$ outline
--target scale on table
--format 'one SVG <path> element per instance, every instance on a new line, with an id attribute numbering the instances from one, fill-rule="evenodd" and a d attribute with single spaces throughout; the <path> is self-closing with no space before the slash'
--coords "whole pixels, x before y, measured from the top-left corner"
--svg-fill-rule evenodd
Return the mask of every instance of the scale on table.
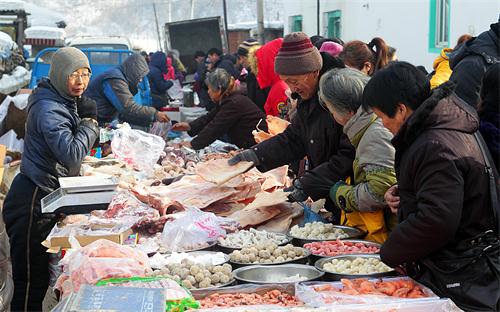
<path id="1" fill-rule="evenodd" d="M 59 178 L 60 188 L 49 194 L 41 200 L 42 213 L 62 213 L 67 215 L 74 214 L 88 213 L 94 210 L 103 210 L 107 208 L 113 197 L 116 193 L 116 189 L 119 181 L 114 177 L 88 176 L 83 177 L 73 177 Z"/>

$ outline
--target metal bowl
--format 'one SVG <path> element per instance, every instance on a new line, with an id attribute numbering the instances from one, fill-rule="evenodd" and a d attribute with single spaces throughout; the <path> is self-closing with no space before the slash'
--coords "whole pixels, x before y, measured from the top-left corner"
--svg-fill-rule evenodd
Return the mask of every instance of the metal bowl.
<path id="1" fill-rule="evenodd" d="M 365 236 L 366 232 L 363 231 L 356 228 L 346 226 L 334 225 L 334 228 L 343 230 L 348 236 L 349 237 L 343 238 L 340 240 L 352 239 L 361 238 Z M 298 237 L 293 235 L 289 232 L 287 235 L 291 237 L 292 237 L 292 243 L 296 246 L 302 247 L 304 244 L 314 242 L 329 241 L 333 241 L 338 239 L 311 239 Z"/>
<path id="2" fill-rule="evenodd" d="M 361 243 L 367 246 L 374 246 L 379 248 L 380 250 L 381 244 L 374 242 L 365 240 L 347 239 L 346 239 L 341 241 L 345 242 L 360 243 Z M 311 250 L 311 261 L 315 262 L 320 259 L 325 258 L 330 258 L 333 256 L 327 256 L 313 253 Z M 350 254 L 341 254 L 337 256 L 344 255 L 354 255 L 354 253 L 349 253 Z M 356 254 L 368 254 L 366 253 L 355 253 Z M 375 253 L 373 254 L 377 254 L 379 253 Z"/>
<path id="3" fill-rule="evenodd" d="M 223 245 L 218 242 L 217 243 L 217 249 L 222 252 L 229 254 L 236 250 L 240 250 L 245 247 L 238 247 Z M 278 244 L 278 246 L 283 246 L 288 244 L 291 243 L 292 239 L 291 237 L 286 234 L 281 234 L 286 237 L 284 238 L 286 239 L 284 243 Z M 252 247 L 250 246 L 244 246 L 247 247 Z"/>
<path id="4" fill-rule="evenodd" d="M 282 262 L 264 263 L 244 263 L 232 261 L 230 258 L 229 262 L 233 267 L 234 268 L 238 268 L 248 266 L 253 266 L 257 265 L 264 266 L 272 266 L 286 264 L 292 263 L 297 264 L 309 264 L 309 256 L 311 255 L 310 251 L 305 248 L 302 248 L 305 253 L 306 254 L 302 257 Z"/>
<path id="5" fill-rule="evenodd" d="M 318 270 L 312 266 L 299 264 L 282 264 L 284 265 L 266 266 L 259 265 L 243 267 L 233 271 L 233 275 L 235 279 L 242 283 L 271 284 L 281 284 L 296 283 L 291 281 L 284 281 L 284 279 L 292 277 L 298 274 L 306 278 L 300 282 L 318 280 L 324 275 L 324 272 Z"/>
<path id="6" fill-rule="evenodd" d="M 344 278 L 350 279 L 357 278 L 377 278 L 390 276 L 394 276 L 398 275 L 396 271 L 392 270 L 387 272 L 380 273 L 366 274 L 346 274 L 338 273 L 330 271 L 323 269 L 324 264 L 334 259 L 345 260 L 353 260 L 357 258 L 374 258 L 380 260 L 380 256 L 377 254 L 355 254 L 351 255 L 344 255 L 331 257 L 327 258 L 323 258 L 315 262 L 315 268 L 325 273 L 325 279 L 328 280 L 338 281 Z"/>

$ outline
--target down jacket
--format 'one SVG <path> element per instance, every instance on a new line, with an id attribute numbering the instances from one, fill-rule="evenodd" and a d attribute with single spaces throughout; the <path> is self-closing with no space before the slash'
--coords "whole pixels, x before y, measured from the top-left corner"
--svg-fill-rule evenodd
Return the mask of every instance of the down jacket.
<path id="1" fill-rule="evenodd" d="M 400 199 L 398 214 L 399 223 L 381 248 L 381 260 L 392 267 L 421 260 L 427 257 L 439 257 L 441 250 L 449 249 L 454 250 L 458 243 L 484 232 L 495 228 L 489 191 L 489 180 L 485 170 L 485 161 L 473 134 L 478 130 L 479 120 L 475 110 L 453 93 L 453 82 L 447 82 L 434 90 L 431 96 L 418 107 L 402 127 L 392 141 L 396 151 L 395 160 Z"/>
<path id="2" fill-rule="evenodd" d="M 217 139 L 227 134 L 231 143 L 241 148 L 248 148 L 254 145 L 255 141 L 252 132 L 256 127 L 260 120 L 265 120 L 265 114 L 247 97 L 238 92 L 234 92 L 222 99 L 221 103 L 205 115 L 189 123 L 191 128 L 188 134 L 192 136 L 196 136 L 191 142 L 193 149 L 200 149 L 209 145 Z M 267 125 L 265 122 L 261 124 L 267 131 Z"/>
<path id="3" fill-rule="evenodd" d="M 165 53 L 161 52 L 156 52 L 152 55 L 149 67 L 149 72 L 147 76 L 149 80 L 151 92 L 153 106 L 158 109 L 167 105 L 168 103 L 166 94 L 167 90 L 173 86 L 173 82 L 169 80 L 164 80 L 164 74 L 170 73 L 167 64 L 167 59 Z M 173 66 L 169 66 L 172 68 L 170 71 L 174 71 Z"/>
<path id="4" fill-rule="evenodd" d="M 300 179 L 304 192 L 314 200 L 329 197 L 330 188 L 338 181 L 352 175 L 352 166 L 355 155 L 355 150 L 344 133 L 341 125 L 336 122 L 328 111 L 320 105 L 317 93 L 310 99 L 306 100 L 298 99 L 297 112 L 291 123 L 284 132 L 252 147 L 260 161 L 259 170 L 264 172 L 275 168 L 307 157 L 310 170 L 303 175 Z"/>
<path id="5" fill-rule="evenodd" d="M 90 83 L 85 95 L 96 101 L 98 112 L 98 119 L 99 123 L 107 123 L 117 119 L 119 114 L 121 114 L 126 117 L 127 121 L 137 124 L 147 126 L 154 120 L 157 110 L 153 107 L 143 106 L 136 103 L 133 96 L 138 92 L 137 88 L 139 83 L 147 74 L 149 70 L 146 62 L 143 56 L 139 54 L 133 54 L 126 59 L 119 67 L 111 69 L 95 77 Z"/>
<path id="6" fill-rule="evenodd" d="M 489 30 L 482 33 L 479 36 L 467 41 L 456 50 L 449 54 L 449 61 L 452 72 L 450 80 L 456 83 L 456 94 L 471 106 L 476 107 L 479 101 L 479 95 L 482 78 L 488 67 L 494 64 L 500 63 L 500 49 L 499 22 L 491 25 Z"/>
<path id="7" fill-rule="evenodd" d="M 90 120 L 81 120 L 77 113 L 77 103 L 60 95 L 48 80 L 42 80 L 30 96 L 28 102 L 28 110 L 24 150 L 22 157 L 21 172 L 44 191 L 50 193 L 59 187 L 58 177 L 79 176 L 81 163 L 92 147 L 99 135 L 99 128 Z"/>

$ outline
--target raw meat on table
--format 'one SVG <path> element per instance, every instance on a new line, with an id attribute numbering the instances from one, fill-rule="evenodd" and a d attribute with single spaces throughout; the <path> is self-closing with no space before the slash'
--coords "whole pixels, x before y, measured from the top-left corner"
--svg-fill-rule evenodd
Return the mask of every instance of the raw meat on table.
<path id="1" fill-rule="evenodd" d="M 282 209 L 287 209 L 282 205 L 274 205 L 276 206 L 262 207 L 258 207 L 250 209 L 245 208 L 230 215 L 228 218 L 232 219 L 238 222 L 241 228 L 245 228 L 249 226 L 255 226 L 263 223 L 275 217 L 281 213 Z"/>
<path id="2" fill-rule="evenodd" d="M 196 173 L 200 176 L 207 181 L 215 183 L 221 185 L 235 177 L 247 171 L 255 165 L 252 162 L 242 161 L 231 167 L 226 159 L 216 159 L 200 163 L 196 167 Z"/>
<path id="3" fill-rule="evenodd" d="M 289 193 L 282 190 L 278 190 L 276 191 L 271 193 L 267 192 L 262 192 L 256 195 L 255 200 L 244 209 L 246 210 L 250 210 L 255 208 L 272 206 L 280 204 L 287 202 Z"/>

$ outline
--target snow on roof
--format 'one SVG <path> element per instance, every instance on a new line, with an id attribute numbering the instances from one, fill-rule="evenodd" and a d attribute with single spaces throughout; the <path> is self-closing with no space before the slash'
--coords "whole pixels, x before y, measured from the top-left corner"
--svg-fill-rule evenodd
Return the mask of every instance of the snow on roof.
<path id="1" fill-rule="evenodd" d="M 4 0 L 0 1 L 0 11 L 20 10 L 24 10 L 25 9 L 23 1 L 15 0 Z"/>
<path id="2" fill-rule="evenodd" d="M 25 30 L 25 34 L 26 38 L 52 39 L 60 39 L 64 40 L 66 36 L 66 33 L 64 29 L 54 27 L 44 26 L 32 26 L 34 27 L 30 27 Z"/>
<path id="3" fill-rule="evenodd" d="M 228 24 L 228 28 L 229 30 L 234 29 L 252 29 L 257 28 L 257 25 L 256 21 L 250 21 L 248 22 L 241 22 L 233 24 Z M 264 24 L 264 28 L 271 29 L 283 29 L 284 25 L 285 24 L 281 21 L 265 21 Z"/>

